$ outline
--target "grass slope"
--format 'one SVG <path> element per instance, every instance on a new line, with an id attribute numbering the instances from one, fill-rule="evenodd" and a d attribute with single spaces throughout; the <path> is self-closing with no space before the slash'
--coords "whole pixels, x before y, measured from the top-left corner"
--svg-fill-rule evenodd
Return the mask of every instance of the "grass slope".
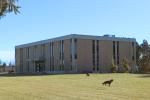
<path id="1" fill-rule="evenodd" d="M 72 75 L 57 75 L 37 76 L 28 76 L 8 77 L 0 77 L 0 100 L 128 100 L 149 100 L 150 98 L 150 76 L 146 75 L 145 76 L 136 74 L 91 74 L 89 77 L 84 74 L 74 74 Z M 114 81 L 111 86 L 112 87 L 104 86 L 101 83 L 106 80 L 113 78 Z"/>

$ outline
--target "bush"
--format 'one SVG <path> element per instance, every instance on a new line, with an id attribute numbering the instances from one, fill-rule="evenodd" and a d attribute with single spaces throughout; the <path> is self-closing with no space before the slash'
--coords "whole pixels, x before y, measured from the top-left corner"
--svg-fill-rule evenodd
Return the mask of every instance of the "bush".
<path id="1" fill-rule="evenodd" d="M 111 72 L 116 73 L 117 71 L 117 65 L 115 65 L 111 67 Z"/>
<path id="2" fill-rule="evenodd" d="M 127 58 L 123 58 L 122 63 L 122 65 L 125 70 L 125 72 L 130 72 L 130 68 Z"/>
<path id="3" fill-rule="evenodd" d="M 112 65 L 110 70 L 112 71 L 110 72 L 116 73 L 118 68 L 117 65 L 116 66 L 113 58 L 112 59 Z"/>

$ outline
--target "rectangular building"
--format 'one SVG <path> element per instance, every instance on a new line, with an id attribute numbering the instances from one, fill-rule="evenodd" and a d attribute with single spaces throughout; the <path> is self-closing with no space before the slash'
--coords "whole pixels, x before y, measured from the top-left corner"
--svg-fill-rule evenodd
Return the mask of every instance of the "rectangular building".
<path id="1" fill-rule="evenodd" d="M 111 67 L 112 63 L 112 59 L 113 59 L 115 64 L 119 66 L 121 63 L 122 59 L 126 57 L 128 59 L 130 66 L 134 66 L 136 63 L 136 40 L 133 38 L 122 38 L 108 35 L 100 36 L 80 35 L 74 34 L 70 34 L 72 35 L 68 35 L 51 39 L 45 40 L 40 41 L 27 44 L 20 45 L 15 47 L 15 51 L 16 71 L 18 73 L 41 72 L 53 72 L 51 73 L 60 72 L 64 73 L 71 72 L 83 72 L 87 71 L 94 72 L 110 72 Z"/>

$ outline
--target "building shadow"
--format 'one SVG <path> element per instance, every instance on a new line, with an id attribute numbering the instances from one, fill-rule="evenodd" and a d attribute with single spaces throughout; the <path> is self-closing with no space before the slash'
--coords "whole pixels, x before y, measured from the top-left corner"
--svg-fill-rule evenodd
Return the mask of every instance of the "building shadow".
<path id="1" fill-rule="evenodd" d="M 142 75 L 138 76 L 140 78 L 150 78 L 150 74 L 140 74 Z"/>
<path id="2" fill-rule="evenodd" d="M 11 73 L 5 72 L 7 73 L 0 73 L 0 77 L 20 77 L 33 76 L 42 76 L 55 75 L 62 75 L 66 74 L 64 75 L 77 74 L 84 74 L 82 73 L 78 73 L 74 72 L 68 73 L 70 72 L 63 73 L 65 72 L 59 73 L 49 73 L 43 72 L 29 73 Z"/>
<path id="3" fill-rule="evenodd" d="M 20 73 L 22 74 L 10 73 L 12 74 L 8 73 L 4 73 L 6 74 L 0 74 L 0 77 L 20 77 L 33 76 L 43 76 L 54 75 L 54 74 L 40 73 L 33 73 L 35 74 L 31 73 L 27 74 L 24 74 Z"/>

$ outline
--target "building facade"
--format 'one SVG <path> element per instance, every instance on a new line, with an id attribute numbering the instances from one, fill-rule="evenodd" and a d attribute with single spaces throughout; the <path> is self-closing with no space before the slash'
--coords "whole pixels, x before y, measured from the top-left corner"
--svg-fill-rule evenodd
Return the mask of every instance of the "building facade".
<path id="1" fill-rule="evenodd" d="M 72 35 L 68 35 L 51 39 L 39 41 L 37 42 L 21 45 L 15 47 L 15 51 L 16 71 L 18 73 L 22 73 L 43 72 L 53 72 L 51 73 L 60 72 L 64 73 L 71 72 L 83 72 L 87 71 L 94 72 L 110 72 L 112 62 L 112 58 L 115 64 L 120 65 L 123 58 L 127 58 L 131 66 L 134 66 L 136 63 L 136 40 L 133 38 L 123 38 L 112 36 L 104 35 L 106 36 L 96 36 L 84 35 L 70 34 Z"/>

